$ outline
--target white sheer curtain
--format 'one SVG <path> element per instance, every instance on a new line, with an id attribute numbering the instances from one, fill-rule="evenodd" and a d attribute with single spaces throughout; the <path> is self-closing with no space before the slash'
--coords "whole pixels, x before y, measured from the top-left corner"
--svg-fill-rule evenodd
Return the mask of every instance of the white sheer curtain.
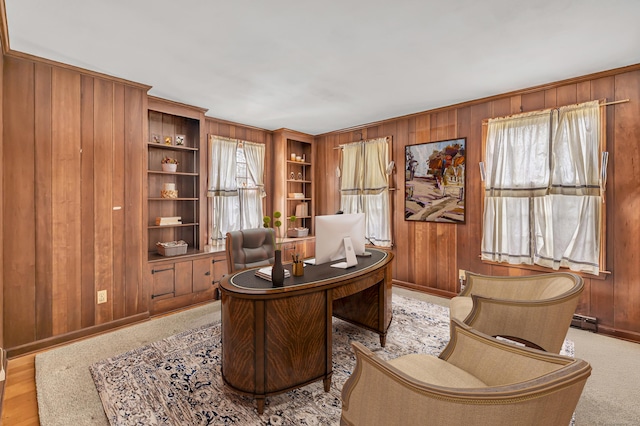
<path id="1" fill-rule="evenodd" d="M 341 205 L 340 210 L 346 213 L 355 213 L 362 212 L 362 207 L 360 204 L 360 190 L 362 187 L 363 178 L 362 155 L 362 143 L 354 143 L 343 146 L 342 150 L 341 181 L 340 180 Z"/>
<path id="2" fill-rule="evenodd" d="M 364 212 L 366 216 L 366 237 L 375 246 L 391 247 L 391 241 L 389 193 L 388 186 L 388 177 L 386 173 L 386 169 L 389 162 L 387 138 L 379 138 L 343 146 L 341 174 L 341 210 L 345 213 L 353 213 Z"/>
<path id="3" fill-rule="evenodd" d="M 549 140 L 551 121 L 550 112 L 546 113 L 534 112 L 506 118 L 491 119 L 488 123 L 485 162 L 485 208 L 483 220 L 483 236 L 481 250 L 482 259 L 500 262 L 531 264 L 533 260 L 531 242 L 532 204 L 529 197 L 546 194 L 549 182 Z"/>
<path id="4" fill-rule="evenodd" d="M 237 141 L 230 139 L 215 136 L 211 136 L 209 142 L 210 167 L 209 176 L 208 196 L 210 200 L 209 207 L 209 213 L 211 217 L 211 223 L 210 236 L 212 243 L 222 243 L 227 232 L 240 229 L 240 204 L 236 176 L 236 159 Z"/>
<path id="5" fill-rule="evenodd" d="M 500 262 L 534 264 L 556 269 L 563 267 L 595 274 L 599 272 L 600 231 L 599 227 L 601 211 L 598 158 L 600 153 L 600 114 L 598 101 L 547 111 L 489 120 L 485 160 L 485 207 L 483 223 L 482 259 Z"/>
<path id="6" fill-rule="evenodd" d="M 255 187 L 251 188 L 240 188 L 240 192 L 242 211 L 241 225 L 242 229 L 258 228 L 262 226 L 263 210 L 262 198 L 266 196 L 264 188 L 264 169 L 265 145 L 256 143 L 247 142 L 243 142 L 243 148 L 247 166 L 247 170 L 250 180 L 255 183 Z"/>
<path id="7" fill-rule="evenodd" d="M 575 271 L 582 271 L 598 274 L 599 270 L 600 244 L 600 221 L 601 211 L 599 158 L 600 154 L 600 108 L 597 100 L 583 104 L 559 108 L 554 114 L 554 124 L 552 144 L 552 175 L 549 195 L 535 200 L 536 216 L 535 227 L 536 239 L 534 263 L 556 269 L 567 267 Z M 539 220 L 540 217 L 551 218 L 549 226 L 549 220 Z"/>

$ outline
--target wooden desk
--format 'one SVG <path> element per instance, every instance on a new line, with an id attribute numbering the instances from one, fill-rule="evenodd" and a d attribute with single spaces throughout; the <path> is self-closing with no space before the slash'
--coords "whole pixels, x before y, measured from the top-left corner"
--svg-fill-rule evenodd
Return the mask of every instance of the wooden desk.
<path id="1" fill-rule="evenodd" d="M 378 333 L 383 347 L 392 316 L 392 253 L 369 248 L 372 257 L 358 258 L 358 266 L 347 269 L 331 268 L 329 264 L 306 266 L 304 276 L 286 278 L 283 287 L 273 287 L 271 282 L 255 277 L 255 269 L 238 272 L 221 281 L 222 318 L 222 373 L 225 383 L 236 391 L 253 396 L 257 401 L 257 411 L 263 414 L 265 397 L 300 387 L 322 379 L 325 391 L 329 391 L 332 372 L 332 315 Z"/>

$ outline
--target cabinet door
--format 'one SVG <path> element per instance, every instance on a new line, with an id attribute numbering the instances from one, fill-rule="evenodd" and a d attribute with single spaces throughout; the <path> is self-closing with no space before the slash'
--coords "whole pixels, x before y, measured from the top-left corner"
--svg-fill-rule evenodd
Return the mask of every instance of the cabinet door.
<path id="1" fill-rule="evenodd" d="M 198 259 L 193 261 L 193 292 L 205 291 L 211 288 L 213 279 L 212 276 L 212 266 L 213 266 L 211 258 L 204 258 L 202 259 Z"/>
<path id="2" fill-rule="evenodd" d="M 165 265 L 167 266 L 153 267 L 151 269 L 152 281 L 153 285 L 152 290 L 152 299 L 161 298 L 173 297 L 174 289 L 175 271 L 173 265 Z"/>
<path id="3" fill-rule="evenodd" d="M 175 264 L 175 296 L 178 296 L 191 293 L 192 292 L 193 274 L 193 263 L 196 262 L 188 261 L 183 261 Z"/>

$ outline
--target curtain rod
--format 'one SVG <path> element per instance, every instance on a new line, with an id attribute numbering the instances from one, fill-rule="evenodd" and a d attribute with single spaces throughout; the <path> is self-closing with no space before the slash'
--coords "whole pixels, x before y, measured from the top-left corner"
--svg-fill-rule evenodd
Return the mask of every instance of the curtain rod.
<path id="1" fill-rule="evenodd" d="M 599 107 L 607 106 L 612 105 L 630 102 L 630 99 L 626 99 L 622 100 L 608 102 L 599 103 Z M 579 105 L 580 103 L 571 104 L 560 107 L 549 108 L 544 110 L 539 110 L 539 115 L 543 115 L 547 114 L 552 110 L 570 106 Z M 521 114 L 527 114 L 527 112 L 523 112 L 521 113 L 517 113 L 501 117 L 494 117 L 497 118 L 506 118 Z M 484 126 L 488 125 L 488 119 L 484 119 L 482 123 L 483 127 Z M 531 111 L 534 112 L 536 111 Z"/>
<path id="2" fill-rule="evenodd" d="M 333 147 L 334 150 L 339 149 L 341 149 L 346 146 L 351 144 L 358 143 L 367 142 L 372 140 L 384 138 L 388 140 L 386 141 L 389 141 L 391 137 L 390 136 L 386 136 L 384 137 L 380 137 L 363 140 L 351 142 L 343 144 L 341 144 L 335 147 Z"/>

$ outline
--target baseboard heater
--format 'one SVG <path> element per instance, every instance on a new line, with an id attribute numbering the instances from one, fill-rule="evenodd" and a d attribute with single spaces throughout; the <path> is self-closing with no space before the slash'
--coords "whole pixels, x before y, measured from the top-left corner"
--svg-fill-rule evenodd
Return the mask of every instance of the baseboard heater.
<path id="1" fill-rule="evenodd" d="M 590 331 L 597 332 L 597 318 L 576 314 L 574 314 L 571 322 L 571 326 L 577 328 Z"/>

